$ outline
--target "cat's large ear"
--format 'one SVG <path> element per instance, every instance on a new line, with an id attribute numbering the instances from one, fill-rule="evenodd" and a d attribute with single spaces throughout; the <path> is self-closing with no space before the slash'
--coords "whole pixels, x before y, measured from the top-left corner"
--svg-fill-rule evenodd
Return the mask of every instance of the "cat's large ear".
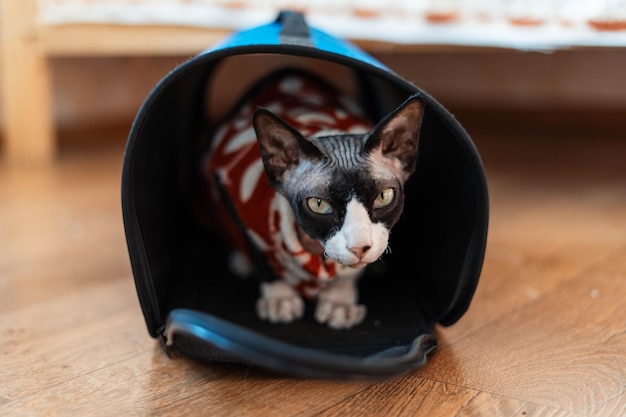
<path id="1" fill-rule="evenodd" d="M 299 164 L 302 158 L 314 159 L 322 156 L 321 152 L 309 141 L 302 136 L 298 131 L 268 110 L 259 107 L 256 111 L 253 117 L 253 123 L 261 153 L 265 169 L 271 183 L 275 184 L 282 181 L 286 173 Z"/>
<path id="2" fill-rule="evenodd" d="M 400 161 L 405 179 L 414 172 L 417 158 L 420 131 L 424 109 L 424 103 L 422 99 L 419 95 L 413 95 L 375 126 L 370 135 L 364 147 L 365 152 L 370 153 L 379 151 L 383 157 L 390 158 Z"/>

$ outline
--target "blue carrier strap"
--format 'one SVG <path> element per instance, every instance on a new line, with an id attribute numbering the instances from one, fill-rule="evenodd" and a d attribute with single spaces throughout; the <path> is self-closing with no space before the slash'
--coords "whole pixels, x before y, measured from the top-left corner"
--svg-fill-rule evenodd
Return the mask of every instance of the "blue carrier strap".
<path id="1" fill-rule="evenodd" d="M 389 72 L 393 72 L 387 67 L 360 49 L 348 42 L 339 39 L 317 29 L 309 27 L 302 13 L 290 11 L 281 11 L 274 22 L 254 28 L 236 32 L 221 42 L 203 51 L 200 55 L 215 52 L 219 50 L 240 47 L 248 47 L 252 45 L 274 46 L 278 45 L 287 47 L 310 48 L 312 57 L 321 51 L 339 55 L 369 64 Z"/>

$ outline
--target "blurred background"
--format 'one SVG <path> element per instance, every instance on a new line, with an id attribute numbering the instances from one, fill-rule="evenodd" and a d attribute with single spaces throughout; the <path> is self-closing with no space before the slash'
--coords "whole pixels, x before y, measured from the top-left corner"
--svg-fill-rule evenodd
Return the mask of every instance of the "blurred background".
<path id="1" fill-rule="evenodd" d="M 274 19 L 281 8 L 305 11 L 309 24 L 339 37 L 347 38 L 432 95 L 457 116 L 470 132 L 488 128 L 498 133 L 528 135 L 555 130 L 578 136 L 598 132 L 626 136 L 626 1 L 620 0 L 315 0 L 0 0 L 2 56 L 0 94 L 1 153 L 3 160 L 24 163 L 52 161 L 61 152 L 105 141 L 124 141 L 139 107 L 157 82 L 177 65 L 227 36 L 233 30 L 263 24 Z"/>

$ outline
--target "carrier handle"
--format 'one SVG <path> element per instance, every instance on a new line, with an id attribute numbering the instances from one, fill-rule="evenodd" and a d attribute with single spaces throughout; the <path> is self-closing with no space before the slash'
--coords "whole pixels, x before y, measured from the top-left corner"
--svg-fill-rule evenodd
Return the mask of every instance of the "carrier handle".
<path id="1" fill-rule="evenodd" d="M 276 22 L 283 25 L 279 34 L 279 40 L 281 44 L 315 47 L 310 37 L 311 33 L 308 25 L 304 17 L 303 13 L 289 10 L 282 10 L 278 16 Z"/>

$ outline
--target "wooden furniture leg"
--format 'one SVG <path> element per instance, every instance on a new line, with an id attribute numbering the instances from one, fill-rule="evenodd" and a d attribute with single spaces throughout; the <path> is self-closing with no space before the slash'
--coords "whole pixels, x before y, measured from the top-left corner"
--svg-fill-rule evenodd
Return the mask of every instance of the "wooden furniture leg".
<path id="1" fill-rule="evenodd" d="M 37 0 L 0 0 L 1 9 L 0 36 L 1 45 L 0 90 L 2 103 L 4 139 L 3 155 L 9 163 L 43 163 L 53 160 L 55 152 L 55 139 L 51 101 L 51 85 L 49 64 L 38 35 L 37 14 Z"/>

